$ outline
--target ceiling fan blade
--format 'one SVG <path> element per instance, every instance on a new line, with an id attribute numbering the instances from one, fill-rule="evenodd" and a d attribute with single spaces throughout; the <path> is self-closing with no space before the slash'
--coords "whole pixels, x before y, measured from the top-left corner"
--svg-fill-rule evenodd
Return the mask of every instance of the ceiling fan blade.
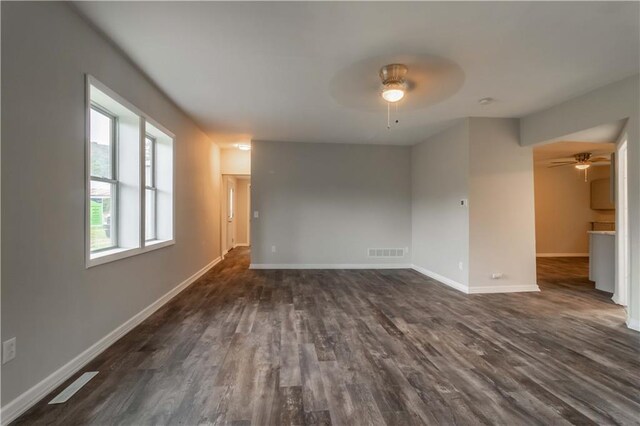
<path id="1" fill-rule="evenodd" d="M 558 164 L 553 164 L 547 167 L 549 168 L 553 168 L 558 167 L 571 165 L 575 164 L 579 164 L 576 162 L 566 162 Z"/>
<path id="2" fill-rule="evenodd" d="M 561 161 L 555 160 L 557 161 L 551 161 L 552 164 L 571 164 L 578 163 L 574 160 L 568 161 Z"/>
<path id="3" fill-rule="evenodd" d="M 608 162 L 612 161 L 608 158 L 604 157 L 595 157 L 597 158 L 592 158 L 588 161 L 592 163 L 601 162 Z"/>

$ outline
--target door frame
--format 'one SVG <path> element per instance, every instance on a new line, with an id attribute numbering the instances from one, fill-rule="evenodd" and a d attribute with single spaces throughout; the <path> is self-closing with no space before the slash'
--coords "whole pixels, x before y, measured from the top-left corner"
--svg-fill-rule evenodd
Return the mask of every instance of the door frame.
<path id="1" fill-rule="evenodd" d="M 616 251 L 615 280 L 616 284 L 613 299 L 615 303 L 628 307 L 631 281 L 630 276 L 630 243 L 628 197 L 629 192 L 628 183 L 628 133 L 625 125 L 616 144 L 615 167 L 615 186 L 616 226 Z"/>

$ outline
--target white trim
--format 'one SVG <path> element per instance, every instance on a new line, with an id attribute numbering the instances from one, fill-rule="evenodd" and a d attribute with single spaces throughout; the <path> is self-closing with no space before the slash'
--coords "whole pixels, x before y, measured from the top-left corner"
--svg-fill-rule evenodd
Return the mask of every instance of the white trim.
<path id="1" fill-rule="evenodd" d="M 628 121 L 622 131 L 616 145 L 616 151 L 614 155 L 614 161 L 611 162 L 613 169 L 615 185 L 615 190 L 614 192 L 616 228 L 615 239 L 615 280 L 614 295 L 612 299 L 615 303 L 625 306 L 629 306 L 629 297 L 631 290 L 631 275 L 630 238 L 629 227 L 630 223 L 629 216 L 629 148 L 627 128 Z"/>
<path id="2" fill-rule="evenodd" d="M 630 317 L 627 318 L 626 324 L 628 328 L 640 332 L 640 320 L 634 319 Z"/>
<path id="3" fill-rule="evenodd" d="M 537 284 L 533 284 L 531 285 L 517 285 L 495 286 L 489 286 L 469 287 L 469 294 L 503 293 L 524 292 L 539 292 L 540 290 Z"/>
<path id="4" fill-rule="evenodd" d="M 57 370 L 25 392 L 8 403 L 0 410 L 2 425 L 10 423 L 30 408 L 57 387 L 123 336 L 150 316 L 222 260 L 218 257 L 138 313 L 105 336 Z"/>
<path id="5" fill-rule="evenodd" d="M 439 282 L 457 290 L 467 294 L 469 293 L 469 288 L 465 285 L 434 272 L 426 269 L 417 265 L 411 265 L 411 269 L 412 269 L 422 274 Z"/>
<path id="6" fill-rule="evenodd" d="M 124 248 L 117 248 L 112 250 L 96 253 L 94 253 L 92 258 L 88 259 L 86 263 L 86 268 L 89 268 L 103 264 L 108 263 L 129 257 L 149 252 L 175 244 L 175 240 L 159 240 L 147 241 L 145 247 L 131 248 L 130 249 Z"/>
<path id="7" fill-rule="evenodd" d="M 234 249 L 236 247 L 248 247 L 251 245 L 248 243 L 238 243 L 234 245 Z"/>
<path id="8" fill-rule="evenodd" d="M 250 269 L 411 269 L 412 266 L 408 264 L 250 264 Z"/>
<path id="9" fill-rule="evenodd" d="M 537 284 L 529 285 L 516 285 L 494 286 L 487 286 L 475 287 L 467 286 L 451 279 L 417 265 L 411 265 L 412 269 L 441 283 L 467 294 L 496 293 L 527 292 L 538 292 L 540 290 Z"/>
<path id="10" fill-rule="evenodd" d="M 536 257 L 540 257 L 544 258 L 549 257 L 589 257 L 589 253 L 538 253 L 537 252 Z"/>

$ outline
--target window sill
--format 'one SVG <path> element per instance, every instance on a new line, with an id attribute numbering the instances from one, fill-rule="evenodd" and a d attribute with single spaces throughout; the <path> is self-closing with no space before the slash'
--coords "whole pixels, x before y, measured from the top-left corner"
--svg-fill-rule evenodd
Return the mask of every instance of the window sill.
<path id="1" fill-rule="evenodd" d="M 86 261 L 86 268 L 90 268 L 96 266 L 134 256 L 156 250 L 175 244 L 175 240 L 154 240 L 145 242 L 145 246 L 141 248 L 118 248 L 101 252 L 90 254 L 90 258 Z"/>

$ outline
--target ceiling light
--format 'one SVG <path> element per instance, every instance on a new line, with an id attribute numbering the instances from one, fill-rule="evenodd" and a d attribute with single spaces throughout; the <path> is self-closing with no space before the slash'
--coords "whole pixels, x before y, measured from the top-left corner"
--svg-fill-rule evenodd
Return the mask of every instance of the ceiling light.
<path id="1" fill-rule="evenodd" d="M 396 83 L 390 83 L 383 86 L 382 95 L 383 99 L 390 103 L 394 103 L 399 101 L 403 98 L 405 93 L 404 86 L 400 84 Z"/>
<path id="2" fill-rule="evenodd" d="M 404 97 L 407 86 L 404 78 L 408 70 L 406 66 L 402 64 L 390 64 L 381 68 L 379 74 L 382 81 L 383 88 L 382 89 L 382 96 L 384 100 L 390 103 L 394 103 L 399 101 Z"/>
<path id="3" fill-rule="evenodd" d="M 486 97 L 478 100 L 478 103 L 482 105 L 487 105 L 495 101 L 494 100 L 494 99 L 490 97 Z"/>
<path id="4" fill-rule="evenodd" d="M 590 164 L 577 164 L 576 163 L 575 168 L 579 170 L 584 170 L 589 168 L 590 166 Z"/>
<path id="5" fill-rule="evenodd" d="M 247 151 L 251 150 L 251 145 L 249 144 L 238 144 L 236 145 L 238 149 L 243 151 Z"/>

